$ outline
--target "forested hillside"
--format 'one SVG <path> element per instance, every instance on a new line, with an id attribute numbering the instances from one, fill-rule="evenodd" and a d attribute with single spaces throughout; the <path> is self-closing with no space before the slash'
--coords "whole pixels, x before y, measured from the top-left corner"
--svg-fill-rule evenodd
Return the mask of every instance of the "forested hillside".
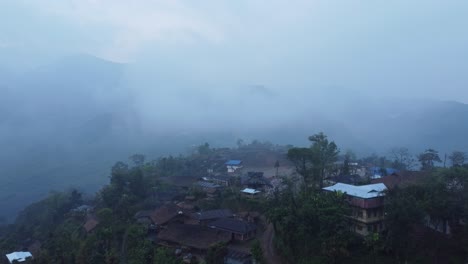
<path id="1" fill-rule="evenodd" d="M 233 247 L 242 247 L 259 263 L 463 263 L 468 256 L 467 245 L 468 171 L 464 153 L 453 152 L 446 168 L 437 166 L 438 154 L 436 150 L 427 150 L 416 157 L 420 162 L 421 170 L 386 175 L 381 178 L 373 178 L 365 174 L 358 185 L 365 185 L 382 178 L 388 188 L 381 196 L 385 198 L 384 230 L 363 236 L 350 230 L 353 208 L 346 193 L 323 191 L 323 187 L 332 185 L 336 175 L 354 170 L 357 163 L 369 166 L 395 166 L 404 169 L 413 161 L 402 157 L 406 151 L 400 150 L 400 156 L 358 158 L 351 152 L 341 153 L 338 145 L 321 133 L 309 137 L 310 147 L 279 146 L 260 142 L 245 143 L 239 140 L 237 148 L 213 148 L 208 144 L 199 145 L 189 156 L 169 156 L 147 161 L 142 154 L 131 155 L 128 162 L 117 162 L 112 167 L 108 184 L 93 197 L 84 197 L 80 191 L 74 190 L 51 193 L 47 198 L 30 205 L 21 212 L 13 224 L 1 226 L 0 248 L 3 253 L 24 249 L 33 252 L 34 258 L 31 263 L 179 263 L 223 263 L 223 259 Z M 164 242 L 168 232 L 174 228 L 182 228 L 180 220 L 192 228 L 195 223 L 192 217 L 207 211 L 219 209 L 236 211 L 234 220 L 249 212 L 256 217 L 257 232 L 255 237 L 243 242 L 215 243 L 203 250 L 189 249 Z M 230 183 L 216 193 L 197 187 L 203 181 L 205 185 L 227 173 L 224 161 L 232 157 L 244 160 L 245 168 L 228 175 Z M 149 219 L 161 219 L 168 205 L 177 206 L 172 224 L 148 224 L 143 216 L 148 209 L 157 214 Z M 267 180 L 263 194 L 255 198 L 240 194 L 245 186 L 261 186 Z M 270 172 L 252 182 L 252 173 L 245 173 L 254 168 L 264 168 Z M 205 233 L 203 224 L 198 222 L 201 234 Z M 291 171 L 284 168 L 296 168 Z"/>

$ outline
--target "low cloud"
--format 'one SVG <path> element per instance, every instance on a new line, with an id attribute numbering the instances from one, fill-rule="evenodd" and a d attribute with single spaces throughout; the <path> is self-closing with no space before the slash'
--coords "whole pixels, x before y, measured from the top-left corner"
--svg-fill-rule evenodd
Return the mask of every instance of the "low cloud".
<path id="1" fill-rule="evenodd" d="M 208 16 L 180 1 L 141 1 L 109 0 L 69 0 L 67 1 L 52 1 L 46 6 L 43 1 L 28 1 L 29 5 L 34 4 L 44 15 L 57 17 L 71 21 L 81 27 L 92 29 L 96 26 L 109 29 L 112 33 L 94 53 L 103 57 L 116 61 L 128 61 L 150 43 L 159 42 L 173 43 L 188 42 L 198 38 L 213 42 L 220 42 L 223 37 L 223 32 L 218 23 L 211 21 Z"/>

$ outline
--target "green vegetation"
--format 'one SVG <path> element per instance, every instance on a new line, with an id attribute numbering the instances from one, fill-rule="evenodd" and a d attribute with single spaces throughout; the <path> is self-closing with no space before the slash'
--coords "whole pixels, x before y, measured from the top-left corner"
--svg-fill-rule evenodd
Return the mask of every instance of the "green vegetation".
<path id="1" fill-rule="evenodd" d="M 351 243 L 352 237 L 348 227 L 348 220 L 347 216 L 349 208 L 345 200 L 345 195 L 331 193 L 315 192 L 306 192 L 302 190 L 296 193 L 292 182 L 288 182 L 286 189 L 281 192 L 275 193 L 274 197 L 270 202 L 267 216 L 273 225 L 276 234 L 276 238 L 275 242 L 278 249 L 285 258 L 291 260 L 291 263 L 311 263 L 310 260 L 328 262 L 338 261 L 348 255 L 348 245 Z"/>
<path id="2" fill-rule="evenodd" d="M 361 238 L 349 230 L 351 209 L 346 194 L 325 192 L 320 189 L 337 173 L 336 161 L 342 161 L 341 173 L 352 174 L 356 156 L 350 150 L 341 156 L 337 145 L 322 133 L 310 136 L 311 146 L 299 148 L 283 148 L 255 141 L 248 145 L 239 140 L 237 149 L 212 149 L 208 143 L 198 146 L 190 156 L 164 157 L 148 162 L 142 154 L 131 155 L 129 164 L 119 161 L 111 168 L 109 185 L 103 187 L 94 198 L 86 200 L 77 189 L 52 193 L 46 198 L 25 208 L 18 216 L 15 223 L 1 228 L 0 248 L 3 254 L 39 241 L 41 249 L 34 257 L 33 263 L 74 263 L 78 264 L 125 263 L 160 263 L 171 264 L 182 263 L 181 257 L 175 256 L 174 251 L 156 245 L 151 238 L 151 227 L 138 223 L 134 216 L 138 211 L 152 209 L 160 204 L 155 195 L 176 188 L 166 182 L 173 177 L 192 175 L 194 180 L 210 171 L 224 173 L 224 154 L 237 158 L 249 157 L 256 162 L 263 155 L 270 155 L 272 174 L 279 179 L 278 170 L 280 166 L 294 166 L 298 175 L 291 177 L 281 177 L 282 181 L 268 196 L 253 199 L 242 196 L 238 185 L 228 186 L 213 199 L 205 199 L 208 194 L 196 188 L 185 188 L 181 196 L 193 196 L 195 207 L 202 210 L 228 208 L 235 212 L 258 211 L 274 231 L 273 246 L 281 257 L 291 263 L 464 263 L 468 258 L 468 169 L 465 163 L 465 153 L 454 151 L 449 157 L 452 167 L 440 168 L 435 165 L 441 161 L 436 150 L 428 149 L 418 157 L 427 176 L 417 182 L 389 190 L 385 198 L 385 231 L 371 234 Z M 362 164 L 372 164 L 380 167 L 384 176 L 389 166 L 406 169 L 414 166 L 414 159 L 404 147 L 392 150 L 391 160 L 374 155 L 360 160 Z M 210 247 L 206 254 L 205 263 L 221 263 L 227 250 L 227 244 L 219 243 Z M 256 263 L 267 263 L 268 256 L 262 241 L 254 240 L 248 246 Z M 85 210 L 76 210 L 85 203 L 92 206 L 92 214 Z"/>
<path id="3" fill-rule="evenodd" d="M 437 168 L 435 164 L 441 161 L 437 151 L 429 149 L 418 156 L 424 170 L 429 171 L 427 177 L 412 185 L 399 187 L 388 191 L 385 200 L 385 231 L 379 234 L 373 233 L 363 239 L 349 232 L 349 208 L 344 196 L 337 193 L 333 194 L 321 192 L 319 187 L 325 178 L 323 175 L 332 173 L 331 163 L 336 160 L 338 152 L 333 142 L 328 142 L 322 133 L 311 137 L 313 144 L 310 148 L 293 148 L 289 150 L 288 157 L 295 166 L 303 181 L 297 180 L 285 179 L 287 188 L 275 194 L 268 208 L 267 216 L 273 225 L 276 235 L 275 241 L 277 250 L 292 263 L 464 263 L 468 256 L 468 181 L 468 166 L 464 165 L 464 153 L 454 152 L 450 157 L 453 167 L 449 168 Z M 394 164 L 401 168 L 410 168 L 414 161 L 406 148 L 393 149 L 393 162 L 378 156 L 369 157 L 367 161 L 381 166 L 382 174 L 386 176 L 385 166 Z M 350 154 L 345 154 L 343 169 L 348 174 Z"/>
<path id="4" fill-rule="evenodd" d="M 257 240 L 255 240 L 252 244 L 251 249 L 251 253 L 253 257 L 253 259 L 257 262 L 255 263 L 261 264 L 266 263 L 265 259 L 264 258 L 263 250 L 262 249 L 259 241 Z"/>
<path id="5" fill-rule="evenodd" d="M 227 252 L 227 245 L 224 243 L 218 243 L 209 248 L 206 258 L 206 264 L 214 264 L 223 263 L 223 261 L 224 257 Z"/>
<path id="6" fill-rule="evenodd" d="M 333 141 L 329 142 L 326 135 L 320 133 L 309 137 L 309 139 L 312 143 L 311 148 L 291 148 L 288 152 L 288 157 L 290 160 L 296 167 L 297 172 L 302 175 L 307 186 L 313 186 L 320 189 L 324 186 L 324 182 L 327 172 L 331 169 L 333 164 L 337 159 L 339 152 L 337 146 Z"/>

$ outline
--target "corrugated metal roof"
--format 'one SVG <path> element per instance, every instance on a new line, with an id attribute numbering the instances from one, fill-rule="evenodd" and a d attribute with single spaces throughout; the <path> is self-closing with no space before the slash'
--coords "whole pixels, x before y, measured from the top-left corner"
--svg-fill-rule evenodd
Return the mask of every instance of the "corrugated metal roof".
<path id="1" fill-rule="evenodd" d="M 348 195 L 366 199 L 368 198 L 372 198 L 380 196 L 384 195 L 383 194 L 382 192 L 386 190 L 386 186 L 382 183 L 373 184 L 357 186 L 341 183 L 337 183 L 337 184 L 327 187 L 323 188 L 323 190 L 332 191 L 339 191 L 348 194 Z"/>
<path id="2" fill-rule="evenodd" d="M 12 252 L 14 253 L 6 254 L 6 256 L 11 264 L 14 261 L 22 262 L 26 261 L 27 258 L 31 258 L 33 257 L 31 253 L 29 252 Z"/>
<path id="3" fill-rule="evenodd" d="M 243 189 L 245 190 L 241 190 L 241 192 L 249 194 L 253 194 L 260 193 L 260 191 L 254 189 L 248 188 Z"/>

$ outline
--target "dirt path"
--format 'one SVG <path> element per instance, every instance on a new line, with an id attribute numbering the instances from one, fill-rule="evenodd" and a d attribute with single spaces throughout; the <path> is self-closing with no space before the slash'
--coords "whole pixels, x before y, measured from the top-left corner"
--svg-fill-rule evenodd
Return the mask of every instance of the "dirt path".
<path id="1" fill-rule="evenodd" d="M 261 239 L 262 248 L 264 253 L 264 257 L 267 263 L 270 264 L 284 264 L 287 262 L 282 261 L 280 257 L 276 254 L 275 249 L 273 244 L 274 232 L 273 225 L 269 223 Z"/>

